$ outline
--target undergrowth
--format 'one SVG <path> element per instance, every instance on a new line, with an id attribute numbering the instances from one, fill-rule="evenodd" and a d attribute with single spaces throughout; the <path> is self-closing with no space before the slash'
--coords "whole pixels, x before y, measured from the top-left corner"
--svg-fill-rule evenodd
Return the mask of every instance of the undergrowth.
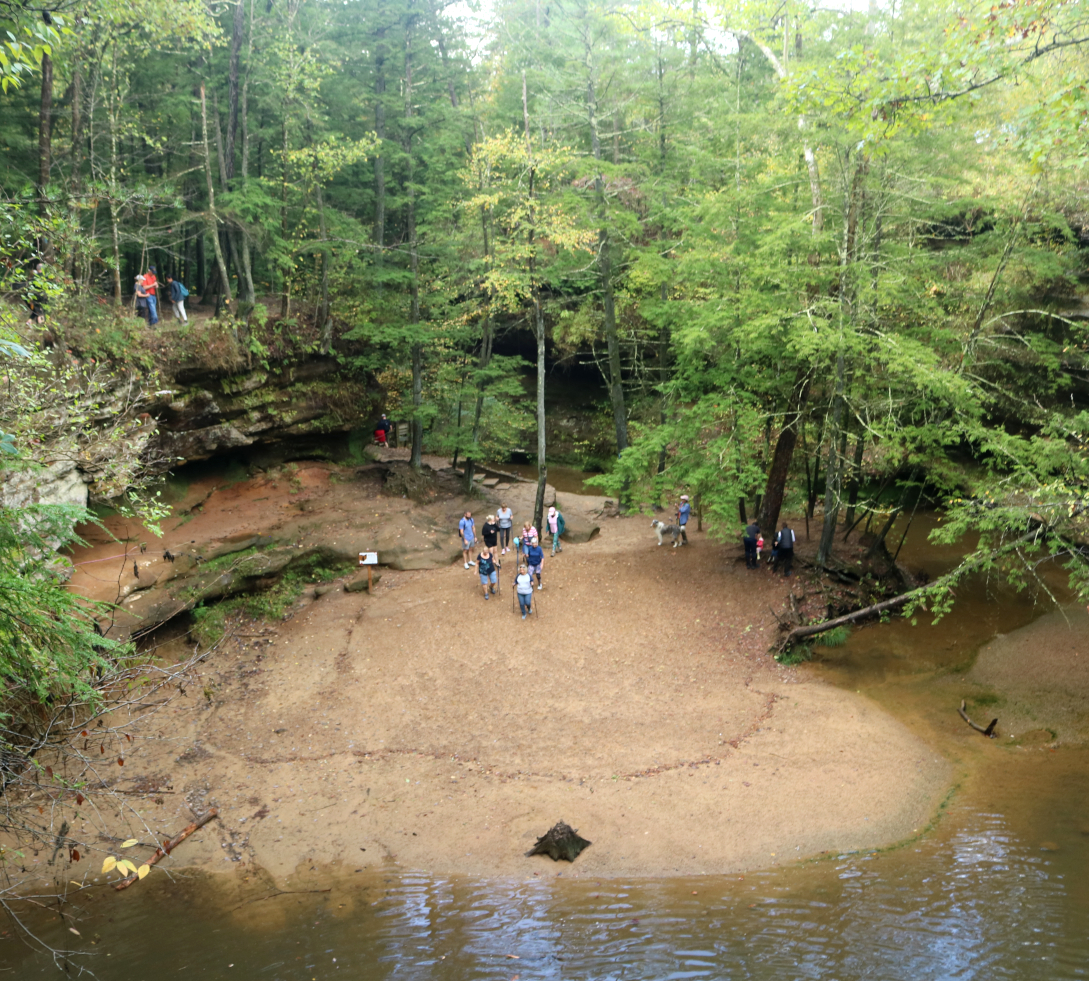
<path id="1" fill-rule="evenodd" d="M 273 585 L 261 591 L 241 594 L 207 605 L 198 605 L 192 612 L 191 637 L 206 649 L 218 642 L 227 631 L 228 622 L 235 617 L 270 621 L 281 619 L 296 602 L 305 586 L 330 581 L 355 568 L 352 562 L 331 563 L 318 555 L 288 567 Z"/>

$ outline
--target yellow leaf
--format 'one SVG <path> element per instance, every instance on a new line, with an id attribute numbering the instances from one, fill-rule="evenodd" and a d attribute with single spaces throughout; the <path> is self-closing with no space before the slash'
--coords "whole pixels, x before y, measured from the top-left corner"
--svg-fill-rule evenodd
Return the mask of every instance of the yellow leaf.
<path id="1" fill-rule="evenodd" d="M 136 867 L 131 861 L 124 859 L 117 863 L 117 868 L 123 871 L 127 870 L 130 873 L 136 873 Z"/>
<path id="2" fill-rule="evenodd" d="M 110 856 L 104 860 L 102 868 L 102 874 L 106 874 L 117 866 L 117 861 L 114 857 Z"/>
<path id="3" fill-rule="evenodd" d="M 148 875 L 150 871 L 150 866 L 147 864 L 142 864 L 137 871 L 138 878 L 142 879 Z"/>
<path id="4" fill-rule="evenodd" d="M 121 844 L 120 848 L 128 848 L 138 844 L 138 839 L 128 839 Z"/>

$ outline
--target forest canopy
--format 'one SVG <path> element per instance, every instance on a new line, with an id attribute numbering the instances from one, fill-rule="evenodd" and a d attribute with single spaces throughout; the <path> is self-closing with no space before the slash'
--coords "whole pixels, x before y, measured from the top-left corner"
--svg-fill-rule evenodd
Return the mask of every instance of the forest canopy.
<path id="1" fill-rule="evenodd" d="M 446 4 L 433 0 L 61 0 L 0 3 L 8 38 L 0 62 L 8 341 L 30 344 L 20 303 L 37 294 L 63 330 L 110 309 L 131 323 L 134 278 L 150 266 L 185 283 L 238 357 L 276 369 L 292 359 L 326 356 L 384 386 L 391 411 L 411 424 L 414 464 L 428 448 L 472 460 L 499 460 L 537 435 L 541 510 L 548 454 L 544 394 L 548 372 L 564 361 L 597 365 L 607 392 L 603 487 L 629 504 L 688 489 L 712 531 L 729 538 L 752 513 L 770 531 L 785 510 L 820 520 L 819 565 L 835 563 L 837 526 L 849 531 L 864 516 L 879 544 L 897 515 L 925 500 L 944 506 L 943 537 L 978 532 L 989 561 L 1029 577 L 1040 559 L 1059 554 L 1086 588 L 1081 546 L 1087 500 L 1086 321 L 1083 293 L 1089 14 L 1067 1 L 814 3 L 810 2 L 624 3 L 611 0 Z M 94 351 L 118 364 L 140 359 L 139 345 L 117 330 Z"/>

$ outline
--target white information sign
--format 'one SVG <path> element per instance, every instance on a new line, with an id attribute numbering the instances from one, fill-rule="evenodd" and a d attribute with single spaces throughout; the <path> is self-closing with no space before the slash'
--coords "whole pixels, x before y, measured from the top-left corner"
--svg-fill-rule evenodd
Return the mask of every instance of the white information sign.
<path id="1" fill-rule="evenodd" d="M 359 552 L 359 566 L 378 565 L 378 552 Z"/>

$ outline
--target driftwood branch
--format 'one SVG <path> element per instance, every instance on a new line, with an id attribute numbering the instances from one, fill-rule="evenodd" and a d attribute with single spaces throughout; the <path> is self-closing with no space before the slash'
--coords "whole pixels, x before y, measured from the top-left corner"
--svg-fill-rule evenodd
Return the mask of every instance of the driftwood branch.
<path id="1" fill-rule="evenodd" d="M 957 712 L 965 722 L 973 729 L 992 739 L 997 737 L 995 730 L 998 720 L 997 718 L 993 719 L 986 728 L 972 721 L 966 712 L 966 703 L 963 699 Z"/>
<path id="2" fill-rule="evenodd" d="M 201 828 L 217 816 L 218 812 L 217 808 L 212 808 L 177 835 L 160 846 L 146 864 L 150 866 L 155 864 L 163 857 L 170 854 L 177 846 L 193 833 Z M 138 880 L 137 874 L 133 874 L 121 880 L 115 886 L 115 890 L 123 890 Z"/>
<path id="3" fill-rule="evenodd" d="M 898 608 L 927 593 L 935 593 L 949 583 L 955 583 L 958 579 L 981 565 L 988 558 L 993 558 L 1016 549 L 1020 544 L 1037 538 L 1048 531 L 1047 525 L 1029 531 L 1018 538 L 991 553 L 977 556 L 933 582 L 880 602 L 845 615 L 815 624 L 793 628 L 779 644 L 779 650 L 783 651 L 796 641 L 817 634 Z"/>

